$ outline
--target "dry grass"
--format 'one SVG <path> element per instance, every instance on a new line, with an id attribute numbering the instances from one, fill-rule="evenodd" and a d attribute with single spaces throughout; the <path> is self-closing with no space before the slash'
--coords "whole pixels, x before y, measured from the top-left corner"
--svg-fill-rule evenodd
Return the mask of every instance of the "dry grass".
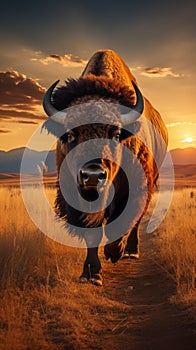
<path id="1" fill-rule="evenodd" d="M 175 191 L 171 206 L 160 230 L 160 251 L 165 263 L 165 267 L 172 273 L 176 281 L 178 294 L 185 301 L 196 302 L 196 214 L 196 189 L 185 188 L 180 190 Z"/>
<path id="2" fill-rule="evenodd" d="M 91 334 L 101 335 L 103 328 L 110 332 L 115 323 L 115 318 L 119 319 L 126 308 L 116 301 L 108 299 L 103 290 L 90 285 L 79 285 L 78 280 L 86 253 L 85 249 L 66 247 L 51 240 L 39 231 L 30 220 L 23 204 L 19 188 L 0 188 L 1 199 L 0 206 L 1 218 L 0 257 L 0 349 L 5 350 L 68 349 L 80 349 L 84 348 L 93 349 Z M 47 189 L 47 195 L 51 202 L 55 193 L 55 189 Z M 107 309 L 107 316 L 104 321 L 100 323 L 100 316 L 105 314 Z"/>
<path id="3" fill-rule="evenodd" d="M 85 249 L 66 247 L 49 239 L 36 228 L 29 218 L 24 207 L 19 188 L 0 188 L 1 201 L 0 206 L 1 219 L 0 252 L 0 349 L 10 350 L 67 349 L 98 349 L 99 345 L 95 339 L 100 337 L 103 331 L 110 334 L 115 328 L 127 315 L 131 307 L 112 299 L 104 292 L 104 288 L 96 288 L 91 285 L 81 285 L 77 283 L 85 256 Z M 175 191 L 175 197 L 170 210 L 162 226 L 163 232 L 160 237 L 161 245 L 161 252 L 167 268 L 173 273 L 177 281 L 179 293 L 193 302 L 195 298 L 195 272 L 196 252 L 195 219 L 194 213 L 196 206 L 195 201 L 196 195 L 190 199 L 190 190 Z M 47 195 L 51 202 L 53 201 L 55 190 L 48 188 Z"/>

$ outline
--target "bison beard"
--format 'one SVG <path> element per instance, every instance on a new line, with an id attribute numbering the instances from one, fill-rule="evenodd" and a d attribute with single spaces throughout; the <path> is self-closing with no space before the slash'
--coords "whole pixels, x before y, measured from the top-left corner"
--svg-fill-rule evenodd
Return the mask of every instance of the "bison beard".
<path id="1" fill-rule="evenodd" d="M 113 184 L 115 191 L 114 197 L 112 201 L 108 207 L 105 207 L 107 196 L 109 189 L 105 191 L 103 200 L 102 204 L 103 210 L 93 213 L 86 213 L 82 212 L 82 206 L 80 206 L 80 198 L 78 198 L 78 206 L 81 207 L 81 211 L 75 209 L 67 203 L 65 199 L 59 186 L 58 185 L 57 196 L 55 203 L 56 212 L 59 217 L 63 218 L 72 225 L 78 227 L 101 227 L 106 220 L 110 222 L 114 220 L 124 209 L 126 205 L 129 193 L 129 185 L 128 180 L 123 170 L 119 168 L 119 171 L 113 182 Z M 119 184 L 123 182 L 123 193 L 121 188 Z M 89 203 L 92 199 L 91 194 L 89 194 Z M 122 204 L 117 207 L 116 204 L 117 202 Z M 75 234 L 74 230 L 69 234 Z M 71 183 L 68 183 L 67 186 L 71 186 Z M 88 193 L 84 194 L 88 197 Z M 88 189 L 86 192 L 90 191 Z M 79 238 L 84 238 L 83 236 Z"/>
<path id="2" fill-rule="evenodd" d="M 112 138 L 111 134 L 114 126 L 121 132 L 120 143 L 127 147 L 132 152 L 133 158 L 130 164 L 131 174 L 128 179 L 122 166 L 118 166 L 113 162 L 106 160 L 107 151 L 103 149 L 103 156 L 99 161 L 101 166 L 105 166 L 115 189 L 113 198 L 109 206 L 104 205 L 111 190 L 109 185 L 105 187 L 102 205 L 103 210 L 93 213 L 84 213 L 80 204 L 80 200 L 78 195 L 78 209 L 73 208 L 65 199 L 59 184 L 55 205 L 57 215 L 76 228 L 70 234 L 79 236 L 80 239 L 85 238 L 87 245 L 87 257 L 84 263 L 83 273 L 80 278 L 80 282 L 91 282 L 97 285 L 102 285 L 101 266 L 98 256 L 98 246 L 102 238 L 102 225 L 109 243 L 104 248 L 106 259 L 110 259 L 114 263 L 121 257 L 125 248 L 132 257 L 138 255 L 138 226 L 148 207 L 159 173 L 158 169 L 162 162 L 166 151 L 167 137 L 167 131 L 159 114 L 144 97 L 144 108 L 145 118 L 153 125 L 160 137 L 142 121 L 131 123 L 132 129 L 136 131 L 132 133 L 123 129 L 121 118 L 123 106 L 132 108 L 135 103 L 135 92 L 131 81 L 136 81 L 125 64 L 113 51 L 107 50 L 96 53 L 89 62 L 82 76 L 77 80 L 70 79 L 65 86 L 58 88 L 53 95 L 53 106 L 60 111 L 68 107 L 67 115 L 64 124 L 65 131 L 70 129 L 70 125 L 74 125 L 75 121 L 85 118 L 86 110 L 83 110 L 83 104 L 95 108 L 90 124 L 87 118 L 87 126 L 80 126 L 74 131 L 78 135 L 77 145 L 93 138 Z M 62 126 L 54 121 L 51 117 L 46 120 L 44 126 L 49 132 L 60 138 L 57 145 L 57 171 L 59 176 L 61 167 L 67 155 L 71 149 L 67 139 L 62 137 Z M 122 223 L 122 227 L 118 230 L 123 233 L 123 237 L 116 236 L 107 229 L 107 225 L 117 219 L 125 209 L 130 194 L 137 207 L 132 206 L 132 219 Z M 72 189 L 74 169 L 64 167 L 67 174 L 65 186 Z M 92 244 L 92 237 L 90 228 L 100 227 L 100 234 L 96 239 L 97 244 Z M 93 200 L 92 194 L 96 196 L 96 188 L 84 195 L 88 200 Z M 87 228 L 86 234 L 82 237 L 77 231 L 77 227 Z M 100 124 L 100 116 L 104 116 L 109 124 Z M 79 106 L 72 114 L 71 106 Z M 146 135 L 146 143 L 142 141 L 141 135 Z M 157 157 L 155 163 L 152 152 L 156 152 Z M 121 156 L 117 153 L 118 165 Z M 83 156 L 79 153 L 76 158 Z M 147 187 L 147 193 L 143 190 Z M 150 144 L 151 150 L 147 145 Z"/>

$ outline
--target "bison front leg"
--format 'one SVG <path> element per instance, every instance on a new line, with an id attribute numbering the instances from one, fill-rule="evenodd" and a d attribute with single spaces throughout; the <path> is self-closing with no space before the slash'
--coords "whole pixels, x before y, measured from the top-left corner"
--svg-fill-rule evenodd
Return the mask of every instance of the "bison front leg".
<path id="1" fill-rule="evenodd" d="M 125 248 L 124 253 L 122 257 L 124 259 L 128 258 L 137 259 L 139 258 L 139 222 L 138 222 L 131 231 L 126 234 L 128 236 Z"/>
<path id="2" fill-rule="evenodd" d="M 124 249 L 124 243 L 123 238 L 119 238 L 119 239 L 109 244 L 105 245 L 104 249 L 104 253 L 106 258 L 106 260 L 111 259 L 112 264 L 113 263 L 115 263 L 119 260 L 123 253 Z"/>
<path id="3" fill-rule="evenodd" d="M 94 247 L 96 248 L 87 248 L 87 255 L 86 259 L 84 263 L 84 266 L 82 274 L 80 277 L 80 282 L 83 283 L 90 282 L 96 285 L 101 286 L 103 285 L 102 281 L 101 264 L 98 255 L 98 247 Z"/>

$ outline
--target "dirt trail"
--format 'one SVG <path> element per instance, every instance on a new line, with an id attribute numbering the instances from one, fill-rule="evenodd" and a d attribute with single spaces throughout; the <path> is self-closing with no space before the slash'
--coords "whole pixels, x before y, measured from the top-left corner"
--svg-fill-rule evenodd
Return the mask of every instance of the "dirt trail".
<path id="1" fill-rule="evenodd" d="M 104 292 L 107 297 L 124 305 L 124 311 L 115 322 L 115 326 L 108 332 L 103 333 L 98 340 L 94 342 L 94 349 L 106 349 L 118 350 L 122 349 L 135 350 L 194 350 L 196 347 L 196 326 L 188 313 L 184 310 L 169 302 L 169 298 L 175 294 L 175 283 L 169 275 L 160 264 L 159 256 L 152 244 L 153 240 L 150 235 L 144 234 L 141 239 L 141 248 L 142 254 L 140 260 L 121 260 L 114 266 L 112 264 L 105 266 L 104 273 L 105 283 L 104 288 Z"/>

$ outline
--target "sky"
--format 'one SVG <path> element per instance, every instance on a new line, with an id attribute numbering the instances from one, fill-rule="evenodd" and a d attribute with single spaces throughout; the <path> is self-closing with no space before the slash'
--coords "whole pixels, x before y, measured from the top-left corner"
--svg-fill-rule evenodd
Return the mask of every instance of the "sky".
<path id="1" fill-rule="evenodd" d="M 196 2 L 192 0 L 141 1 L 123 0 L 118 2 L 103 0 L 96 1 L 88 0 L 65 0 L 47 1 L 43 0 L 25 1 L 6 0 L 1 6 L 0 37 L 1 44 L 0 59 L 0 122 L 1 150 L 9 150 L 13 148 L 24 147 L 35 130 L 46 118 L 42 106 L 43 95 L 47 88 L 59 78 L 62 85 L 68 77 L 78 78 L 91 56 L 99 49 L 111 49 L 117 52 L 126 63 L 138 81 L 140 89 L 162 116 L 168 128 L 169 136 L 169 149 L 191 147 L 196 147 L 196 100 L 195 96 L 196 76 L 196 20 Z"/>

